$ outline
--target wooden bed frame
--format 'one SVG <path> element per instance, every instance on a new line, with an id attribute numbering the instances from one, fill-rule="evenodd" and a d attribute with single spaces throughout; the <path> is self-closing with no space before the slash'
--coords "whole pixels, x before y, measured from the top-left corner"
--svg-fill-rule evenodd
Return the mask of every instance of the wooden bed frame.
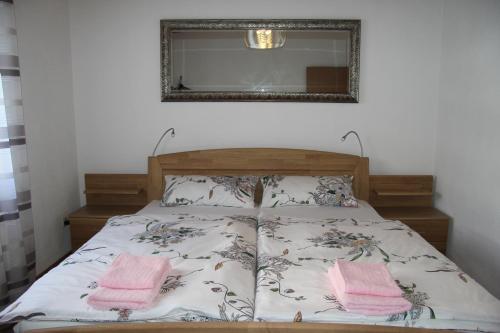
<path id="1" fill-rule="evenodd" d="M 204 150 L 167 154 L 149 158 L 148 179 L 148 201 L 161 199 L 165 185 L 164 176 L 168 174 L 182 175 L 350 175 L 354 176 L 353 190 L 356 197 L 367 201 L 369 197 L 369 158 L 352 155 L 318 151 L 291 149 L 263 148 L 239 148 L 230 149 Z"/>
<path id="2" fill-rule="evenodd" d="M 165 185 L 164 176 L 168 174 L 215 175 L 268 175 L 272 174 L 289 175 L 354 175 L 353 189 L 355 196 L 363 200 L 369 200 L 369 158 L 345 154 L 307 150 L 266 148 L 242 148 L 231 149 L 205 150 L 167 154 L 148 158 L 148 201 L 161 199 Z M 178 333 L 281 333 L 285 332 L 312 333 L 337 333 L 341 332 L 364 333 L 401 332 L 442 333 L 444 330 L 423 329 L 373 325 L 322 323 L 310 323 L 294 322 L 291 317 L 289 322 L 217 322 L 195 323 L 117 323 L 44 329 L 31 331 L 41 333 L 72 332 L 72 333 L 125 332 L 155 333 L 159 332 Z"/>

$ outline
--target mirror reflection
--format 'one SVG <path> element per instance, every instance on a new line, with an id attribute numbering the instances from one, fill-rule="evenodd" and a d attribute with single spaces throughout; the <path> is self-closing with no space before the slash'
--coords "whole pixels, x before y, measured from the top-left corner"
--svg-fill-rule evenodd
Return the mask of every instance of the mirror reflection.
<path id="1" fill-rule="evenodd" d="M 220 92 L 229 91 L 262 92 L 335 93 L 345 94 L 349 92 L 350 32 L 337 30 L 280 30 L 261 29 L 257 30 L 173 30 L 171 36 L 171 62 L 172 92 Z"/>

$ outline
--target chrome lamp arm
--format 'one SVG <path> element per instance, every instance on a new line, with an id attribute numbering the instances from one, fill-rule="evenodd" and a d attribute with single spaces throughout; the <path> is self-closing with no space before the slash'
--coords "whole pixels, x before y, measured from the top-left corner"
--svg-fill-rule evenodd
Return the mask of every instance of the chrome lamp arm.
<path id="1" fill-rule="evenodd" d="M 341 140 L 343 143 L 350 134 L 354 134 L 356 137 L 360 147 L 360 152 L 361 152 L 360 156 L 363 157 L 364 157 L 364 152 L 362 143 L 360 138 L 357 132 L 353 130 L 352 130 L 348 132 L 343 136 L 342 136 Z"/>
<path id="2" fill-rule="evenodd" d="M 175 129 L 173 128 L 169 128 L 162 134 L 155 147 L 153 151 L 152 156 L 156 156 L 156 152 L 160 144 L 166 135 L 170 132 L 171 132 L 171 137 L 175 137 Z"/>

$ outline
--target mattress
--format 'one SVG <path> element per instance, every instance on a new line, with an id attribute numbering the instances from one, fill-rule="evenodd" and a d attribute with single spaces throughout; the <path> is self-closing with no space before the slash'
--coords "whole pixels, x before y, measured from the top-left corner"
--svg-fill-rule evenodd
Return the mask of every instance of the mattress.
<path id="1" fill-rule="evenodd" d="M 215 208 L 203 211 L 189 208 L 176 209 L 158 208 L 155 203 L 150 205 L 137 214 L 112 217 L 101 230 L 77 251 L 33 284 L 29 290 L 0 314 L 0 320 L 25 320 L 16 327 L 17 331 L 36 328 L 35 322 L 40 323 L 40 327 L 54 327 L 67 324 L 125 321 L 253 321 L 256 254 L 256 210 L 248 209 Z M 123 252 L 129 252 L 138 255 L 161 255 L 169 257 L 174 268 L 164 284 L 154 307 L 147 310 L 132 310 L 114 309 L 107 311 L 95 310 L 87 304 L 86 299 L 97 286 L 97 280 L 106 270 L 117 255 Z"/>
<path id="2" fill-rule="evenodd" d="M 307 218 L 304 211 L 288 208 L 278 210 L 263 210 L 259 216 L 258 229 L 258 255 L 255 321 L 292 321 L 369 324 L 464 330 L 500 331 L 500 302 L 446 257 L 428 243 L 417 233 L 401 222 L 385 220 L 379 217 L 353 213 L 348 215 L 333 209 L 329 215 L 316 211 Z M 389 316 L 365 316 L 347 312 L 337 300 L 331 291 L 327 271 L 339 258 L 357 262 L 385 262 L 402 290 L 404 297 L 412 303 L 412 310 Z"/>
<path id="3" fill-rule="evenodd" d="M 369 203 L 362 200 L 358 200 L 358 207 L 342 207 L 320 206 L 294 206 L 270 208 L 261 208 L 259 214 L 264 216 L 268 215 L 281 216 L 289 216 L 307 218 L 346 218 L 369 219 L 383 219 Z"/>
<path id="4" fill-rule="evenodd" d="M 136 215 L 141 215 L 160 218 L 167 215 L 174 214 L 216 215 L 230 216 L 231 215 L 240 215 L 257 216 L 260 212 L 259 208 L 243 208 L 231 207 L 209 206 L 188 206 L 166 207 L 160 206 L 160 200 L 154 200 L 136 213 Z"/>

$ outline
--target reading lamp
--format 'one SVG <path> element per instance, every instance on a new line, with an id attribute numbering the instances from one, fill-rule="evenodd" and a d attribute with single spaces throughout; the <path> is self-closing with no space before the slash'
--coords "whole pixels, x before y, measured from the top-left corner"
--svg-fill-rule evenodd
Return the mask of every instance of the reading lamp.
<path id="1" fill-rule="evenodd" d="M 356 137 L 358 141 L 360 148 L 361 153 L 360 156 L 363 157 L 364 157 L 364 153 L 362 143 L 360 138 L 357 132 L 353 130 L 352 130 L 348 132 L 341 138 L 341 140 L 343 143 L 350 134 L 354 134 Z"/>
<path id="2" fill-rule="evenodd" d="M 166 135 L 170 132 L 171 132 L 171 137 L 175 137 L 175 129 L 173 128 L 169 128 L 162 134 L 155 147 L 153 151 L 152 156 L 156 156 L 156 152 L 160 144 Z"/>

